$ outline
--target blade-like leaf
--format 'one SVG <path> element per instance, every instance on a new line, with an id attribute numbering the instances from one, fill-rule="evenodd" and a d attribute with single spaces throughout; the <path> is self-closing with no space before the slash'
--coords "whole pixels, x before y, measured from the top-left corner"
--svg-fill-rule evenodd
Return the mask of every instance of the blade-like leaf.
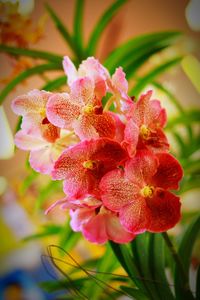
<path id="1" fill-rule="evenodd" d="M 44 64 L 33 67 L 22 72 L 6 85 L 6 87 L 1 91 L 0 96 L 0 105 L 2 104 L 8 94 L 20 83 L 24 80 L 34 75 L 36 75 L 44 73 L 45 71 L 56 70 L 62 69 L 62 66 L 58 64 L 48 63 L 49 64 Z"/>
<path id="2" fill-rule="evenodd" d="M 132 252 L 135 259 L 135 263 L 136 263 L 140 273 L 141 278 L 143 278 L 144 282 L 144 284 L 147 290 L 149 295 L 155 299 L 159 299 L 158 296 L 157 291 L 151 271 L 149 265 L 149 260 L 151 259 L 149 245 L 150 236 L 149 233 L 143 233 L 145 234 L 138 235 L 131 243 Z"/>
<path id="3" fill-rule="evenodd" d="M 84 4 L 84 0 L 76 0 L 76 4 L 74 20 L 74 42 L 76 46 L 77 51 L 78 49 L 78 54 L 80 61 L 84 58 L 83 55 L 83 31 L 82 33 L 83 25 L 83 14 Z"/>
<path id="4" fill-rule="evenodd" d="M 130 94 L 135 96 L 136 97 L 137 97 L 147 84 L 154 80 L 157 76 L 163 73 L 170 68 L 174 66 L 180 62 L 182 58 L 180 57 L 176 57 L 160 65 L 152 70 L 142 78 L 141 78 L 131 91 Z"/>
<path id="5" fill-rule="evenodd" d="M 165 300 L 171 300 L 175 299 L 169 286 L 168 280 L 167 280 L 165 272 L 165 267 L 164 246 L 164 241 L 161 235 L 157 233 L 158 234 L 151 234 L 150 237 L 149 249 L 150 251 L 149 260 L 151 271 L 155 284 L 156 290 L 157 288 L 158 295 L 160 295 L 160 299 Z"/>
<path id="6" fill-rule="evenodd" d="M 67 289 L 71 288 L 71 282 L 65 279 L 61 279 L 63 280 L 49 281 L 41 282 L 40 285 L 43 289 L 49 293 L 50 293 L 63 290 L 69 290 Z M 74 286 L 78 289 L 79 287 L 79 289 L 83 287 L 85 283 L 88 279 L 87 277 L 83 278 L 79 278 L 71 280 L 72 281 Z"/>
<path id="7" fill-rule="evenodd" d="M 47 224 L 49 225 L 44 225 L 41 231 L 35 234 L 33 234 L 24 238 L 23 241 L 28 241 L 42 238 L 54 235 L 58 235 L 61 232 L 62 228 L 61 226 L 53 224 Z"/>
<path id="8" fill-rule="evenodd" d="M 73 39 L 71 35 L 68 31 L 66 27 L 62 22 L 55 12 L 51 7 L 50 5 L 46 3 L 46 7 L 49 14 L 54 22 L 54 23 L 58 30 L 61 34 L 64 39 L 70 47 L 74 54 L 76 54 L 75 51 L 75 45 Z"/>
<path id="9" fill-rule="evenodd" d="M 47 184 L 39 189 L 39 195 L 36 199 L 35 204 L 35 209 L 36 211 L 41 209 L 42 204 L 47 200 L 52 193 L 53 191 L 60 190 L 61 188 L 61 182 L 59 181 L 49 181 Z"/>
<path id="10" fill-rule="evenodd" d="M 116 0 L 104 13 L 100 19 L 101 20 L 98 20 L 97 24 L 94 29 L 89 40 L 86 52 L 87 56 L 94 55 L 96 51 L 97 45 L 100 39 L 100 37 L 107 25 L 123 4 L 125 4 L 127 0 Z"/>
<path id="11" fill-rule="evenodd" d="M 180 243 L 178 253 L 181 258 L 183 266 L 184 269 L 187 276 L 187 280 L 188 282 L 189 274 L 189 270 L 191 258 L 191 256 L 194 244 L 199 234 L 200 230 L 200 215 L 196 216 L 198 217 L 195 217 L 186 230 Z M 174 280 L 175 284 L 175 290 L 177 299 L 194 299 L 194 297 L 189 289 L 189 286 L 186 285 L 186 282 L 183 281 L 177 264 L 176 263 L 175 270 Z"/>
<path id="12" fill-rule="evenodd" d="M 41 88 L 43 90 L 50 91 L 55 90 L 66 84 L 67 79 L 65 75 L 64 75 L 50 81 Z"/>
<path id="13" fill-rule="evenodd" d="M 167 127 L 166 125 L 165 129 L 168 130 L 172 128 L 177 125 L 181 124 L 188 125 L 193 123 L 197 123 L 200 122 L 200 111 L 196 109 L 197 110 L 189 110 L 184 112 L 184 114 L 178 115 L 178 116 L 168 120 Z"/>
<path id="14" fill-rule="evenodd" d="M 134 259 L 130 254 L 130 252 L 126 245 L 121 245 L 111 241 L 109 242 L 115 255 L 120 263 L 131 279 L 136 285 L 139 289 L 145 293 L 146 289 L 144 282 L 144 278 L 141 278 L 140 273 L 140 272 L 137 267 L 137 265 L 134 260 Z"/>
<path id="15" fill-rule="evenodd" d="M 112 256 L 112 251 L 109 244 L 107 244 L 106 250 L 103 256 L 102 257 L 98 262 L 96 268 L 97 271 L 96 278 L 101 281 L 105 281 L 105 275 L 102 273 L 101 275 L 101 272 L 108 272 L 110 273 L 116 268 L 116 264 L 117 262 Z M 105 286 L 98 285 L 97 286 L 95 281 L 90 281 L 88 285 L 85 286 L 85 291 L 89 291 L 87 293 L 87 295 L 89 299 L 97 299 L 95 300 L 101 299 L 101 296 Z M 111 274 L 110 276 L 106 276 L 106 281 L 108 284 L 110 277 L 111 279 Z M 98 272 L 98 271 L 100 271 L 99 275 Z"/>
<path id="16" fill-rule="evenodd" d="M 143 56 L 150 51 L 151 51 L 156 48 L 161 47 L 167 46 L 171 45 L 174 41 L 176 41 L 180 34 L 179 32 L 174 32 L 170 31 L 172 32 L 161 32 L 142 35 L 136 37 L 123 44 L 115 49 L 107 58 L 104 63 L 105 67 L 109 69 L 111 73 L 115 70 L 116 66 L 120 66 L 124 67 L 125 64 L 130 65 L 130 64 L 134 58 L 135 63 L 138 59 L 139 58 L 134 56 L 139 56 L 142 51 L 143 55 Z"/>
<path id="17" fill-rule="evenodd" d="M 62 250 L 63 249 L 68 252 L 69 251 L 75 246 L 78 241 L 80 241 L 81 235 L 80 233 L 76 232 L 74 232 L 71 228 L 70 224 L 70 220 L 67 220 L 67 221 L 60 234 L 59 239 L 59 246 Z M 60 255 L 63 256 L 64 254 L 63 250 L 62 252 L 61 250 Z"/>
<path id="18" fill-rule="evenodd" d="M 13 55 L 22 56 L 26 56 L 35 58 L 39 59 L 43 59 L 48 61 L 60 64 L 62 63 L 62 57 L 49 52 L 36 50 L 34 49 L 30 49 L 20 48 L 9 46 L 2 44 L 0 46 L 0 52 L 3 52 L 8 53 Z"/>
<path id="19" fill-rule="evenodd" d="M 125 286 L 120 286 L 121 290 L 125 292 L 130 296 L 131 296 L 132 299 L 141 300 L 149 300 L 149 298 L 143 293 L 138 289 L 132 288 Z"/>

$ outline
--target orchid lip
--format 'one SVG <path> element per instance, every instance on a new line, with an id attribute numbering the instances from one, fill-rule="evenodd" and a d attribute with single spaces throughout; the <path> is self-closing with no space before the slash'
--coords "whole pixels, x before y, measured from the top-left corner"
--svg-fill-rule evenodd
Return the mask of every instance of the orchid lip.
<path id="1" fill-rule="evenodd" d="M 92 170 L 96 168 L 96 162 L 91 160 L 88 160 L 83 162 L 83 167 L 87 169 Z"/>
<path id="2" fill-rule="evenodd" d="M 147 126 L 143 124 L 140 128 L 140 136 L 144 139 L 148 139 L 148 138 L 150 134 L 150 130 Z"/>
<path id="3" fill-rule="evenodd" d="M 152 186 L 147 185 L 143 187 L 140 191 L 141 195 L 145 198 L 149 198 L 153 197 L 154 193 L 154 187 Z"/>
<path id="4" fill-rule="evenodd" d="M 89 114 L 93 113 L 94 109 L 93 105 L 90 104 L 88 105 L 83 108 L 83 111 L 85 114 Z"/>

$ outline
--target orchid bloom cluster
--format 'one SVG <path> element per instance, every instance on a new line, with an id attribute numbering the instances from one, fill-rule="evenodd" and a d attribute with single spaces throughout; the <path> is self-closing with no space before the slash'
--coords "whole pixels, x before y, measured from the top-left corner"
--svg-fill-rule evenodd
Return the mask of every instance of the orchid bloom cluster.
<path id="1" fill-rule="evenodd" d="M 64 70 L 67 76 L 68 92 L 56 93 L 34 90 L 25 95 L 17 97 L 12 104 L 13 111 L 17 114 L 23 116 L 21 130 L 15 135 L 15 142 L 18 147 L 24 150 L 30 150 L 30 164 L 35 171 L 51 175 L 53 180 L 63 180 L 63 189 L 66 197 L 55 202 L 47 211 L 48 212 L 58 204 L 63 209 L 70 209 L 71 226 L 74 231 L 81 231 L 87 240 L 97 243 L 105 243 L 108 239 L 118 243 L 125 243 L 131 241 L 136 235 L 146 231 L 153 232 L 163 232 L 173 227 L 180 220 L 180 198 L 170 191 L 176 190 L 183 175 L 182 169 L 179 163 L 169 152 L 169 144 L 163 129 L 167 121 L 166 112 L 161 106 L 160 101 L 151 99 L 152 90 L 142 95 L 136 103 L 128 95 L 128 83 L 121 67 L 117 68 L 112 76 L 95 58 L 91 57 L 81 63 L 77 71 L 69 57 L 64 57 L 63 64 Z"/>

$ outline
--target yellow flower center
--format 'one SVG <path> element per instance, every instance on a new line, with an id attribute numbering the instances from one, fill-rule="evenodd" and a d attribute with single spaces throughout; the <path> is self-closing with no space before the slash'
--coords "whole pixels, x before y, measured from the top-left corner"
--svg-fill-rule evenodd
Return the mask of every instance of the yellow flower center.
<path id="1" fill-rule="evenodd" d="M 141 188 L 141 192 L 140 190 L 142 196 L 146 198 L 151 198 L 153 196 L 154 192 L 154 187 L 150 186 L 146 185 L 148 186 L 145 186 L 142 190 Z"/>
<path id="2" fill-rule="evenodd" d="M 85 161 L 83 162 L 83 166 L 84 168 L 92 170 L 96 168 L 96 162 L 91 160 L 87 160 L 89 161 Z"/>
<path id="3" fill-rule="evenodd" d="M 94 109 L 93 105 L 89 104 L 90 105 L 85 106 L 83 110 L 84 113 L 89 114 L 93 113 Z"/>
<path id="4" fill-rule="evenodd" d="M 150 130 L 147 126 L 143 124 L 140 128 L 140 135 L 143 139 L 147 139 L 148 138 L 150 134 Z"/>

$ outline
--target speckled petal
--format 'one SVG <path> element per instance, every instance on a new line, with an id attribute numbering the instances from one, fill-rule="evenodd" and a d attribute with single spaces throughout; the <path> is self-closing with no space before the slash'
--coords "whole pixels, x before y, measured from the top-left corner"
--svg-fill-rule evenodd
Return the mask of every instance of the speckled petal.
<path id="1" fill-rule="evenodd" d="M 147 228 L 149 223 L 151 223 L 151 215 L 150 210 L 146 204 L 145 199 L 140 196 L 141 197 L 137 196 L 132 203 L 125 206 L 120 211 L 119 215 L 121 223 L 128 231 L 133 233 L 135 234 L 139 234 L 145 232 Z"/>
<path id="2" fill-rule="evenodd" d="M 15 136 L 15 143 L 17 146 L 19 148 L 23 150 L 37 150 L 41 149 L 46 146 L 48 145 L 48 141 L 47 143 L 42 137 L 36 137 L 29 134 L 28 134 L 22 130 L 21 130 L 17 132 Z"/>
<path id="3" fill-rule="evenodd" d="M 74 120 L 74 119 L 78 117 L 80 113 L 80 106 L 72 102 L 68 93 L 61 93 L 60 94 L 56 94 L 51 97 L 50 98 L 47 104 L 47 117 L 48 119 L 52 124 L 61 128 L 66 128 L 66 129 L 70 128 L 71 125 Z"/>
<path id="4" fill-rule="evenodd" d="M 50 147 L 46 147 L 36 151 L 31 151 L 30 155 L 29 160 L 31 166 L 34 170 L 43 174 L 50 174 L 53 168 L 54 162 L 51 155 L 51 149 Z"/>
<path id="5" fill-rule="evenodd" d="M 65 73 L 67 76 L 67 81 L 70 86 L 78 77 L 78 73 L 73 63 L 68 56 L 64 56 L 63 62 L 63 66 Z"/>
<path id="6" fill-rule="evenodd" d="M 117 169 L 112 171 L 111 171 L 105 175 L 104 176 L 101 180 L 100 185 L 101 193 L 102 193 L 101 197 L 104 204 L 108 209 L 118 212 L 121 209 L 126 205 L 132 202 L 137 196 L 139 192 L 138 186 L 134 184 L 125 178 L 124 177 L 124 173 L 121 169 Z"/>
<path id="7" fill-rule="evenodd" d="M 70 100 L 74 103 L 82 106 L 90 104 L 94 104 L 92 103 L 95 102 L 94 97 L 94 82 L 88 77 L 82 77 L 84 78 L 80 78 L 73 82 L 73 83 L 71 86 Z"/>
<path id="8" fill-rule="evenodd" d="M 142 150 L 138 151 L 135 157 L 130 160 L 127 161 L 125 165 L 125 174 L 126 178 L 127 178 L 133 182 L 139 186 L 137 187 L 141 187 L 150 182 L 152 177 L 156 172 L 159 164 L 158 159 L 153 153 L 147 150 Z"/>
<path id="9" fill-rule="evenodd" d="M 149 210 L 150 208 L 151 214 L 151 219 L 148 224 L 147 226 L 147 230 L 153 232 L 163 232 L 168 230 L 176 225 L 180 219 L 180 210 L 181 204 L 179 198 L 173 194 L 167 191 L 166 191 L 159 189 L 154 198 L 148 198 L 147 203 Z"/>
<path id="10" fill-rule="evenodd" d="M 133 121 L 135 120 L 130 119 L 127 123 L 125 128 L 124 135 L 124 139 L 123 144 L 127 150 L 130 156 L 131 157 L 133 157 L 135 155 L 138 141 L 139 133 L 139 128 L 135 122 Z"/>
<path id="11" fill-rule="evenodd" d="M 171 155 L 167 153 L 160 153 L 156 155 L 158 157 L 159 161 L 159 165 L 156 173 L 152 179 L 152 181 L 156 186 L 161 187 L 165 189 L 178 189 L 179 187 L 179 183 L 183 176 L 183 171 L 181 166 L 177 160 Z"/>
<path id="12" fill-rule="evenodd" d="M 27 114 L 28 113 L 36 113 L 41 114 L 39 113 L 44 113 L 48 99 L 52 94 L 49 92 L 44 91 L 40 91 L 35 89 L 26 94 L 19 96 L 12 101 L 12 105 L 11 106 L 13 110 L 17 115 L 21 115 L 23 116 Z"/>

